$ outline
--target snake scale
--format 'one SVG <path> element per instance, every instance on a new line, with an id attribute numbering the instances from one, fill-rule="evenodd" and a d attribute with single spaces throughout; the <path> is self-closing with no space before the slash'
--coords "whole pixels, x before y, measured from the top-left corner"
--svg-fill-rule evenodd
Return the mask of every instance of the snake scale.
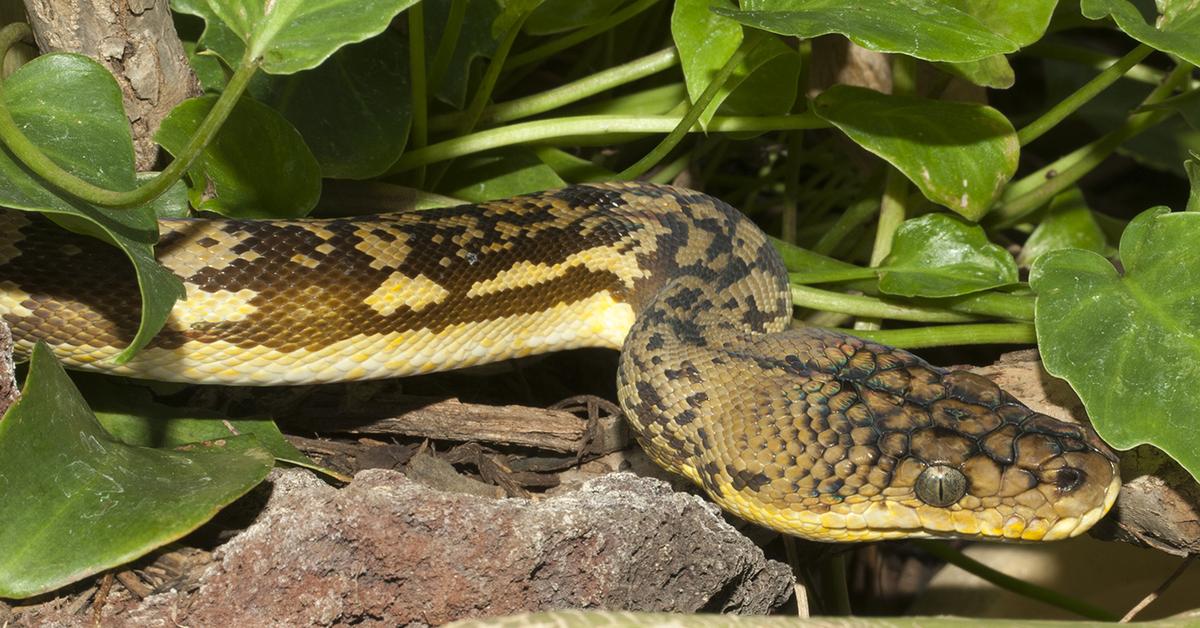
<path id="1" fill-rule="evenodd" d="M 1111 507 L 1120 484 L 1114 456 L 1089 429 L 1033 412 L 980 375 L 941 370 L 904 351 L 818 328 L 789 329 L 792 310 L 784 265 L 761 231 L 728 204 L 694 191 L 642 183 L 582 185 L 482 204 L 344 219 L 259 221 L 188 219 L 161 220 L 157 258 L 184 282 L 187 294 L 152 344 L 126 365 L 109 360 L 131 340 L 139 324 L 137 283 L 122 253 L 98 241 L 65 232 L 32 213 L 0 211 L 0 313 L 13 330 L 19 353 L 27 354 L 40 338 L 69 366 L 168 381 L 263 385 L 342 381 L 410 375 L 583 346 L 619 347 L 619 400 L 642 446 L 657 463 L 692 480 L 723 508 L 750 521 L 793 535 L 821 541 L 855 541 L 917 536 L 1049 540 L 1078 535 Z"/>

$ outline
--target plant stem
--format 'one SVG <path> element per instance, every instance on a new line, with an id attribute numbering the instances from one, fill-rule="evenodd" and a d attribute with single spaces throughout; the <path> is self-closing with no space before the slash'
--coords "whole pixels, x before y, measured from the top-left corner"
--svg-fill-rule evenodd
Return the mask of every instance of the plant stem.
<path id="1" fill-rule="evenodd" d="M 107 207 L 122 208 L 143 205 L 158 197 L 180 178 L 199 156 L 236 105 L 240 96 L 258 68 L 258 61 L 245 58 L 230 79 L 223 92 L 184 148 L 166 169 L 144 184 L 128 191 L 114 191 L 90 183 L 64 169 L 52 160 L 22 132 L 3 102 L 2 84 L 0 86 L 0 138 L 18 160 L 53 186 L 88 203 Z M 29 26 L 22 23 L 15 23 L 0 30 L 0 55 L 4 54 L 11 45 L 29 34 Z"/>
<path id="2" fill-rule="evenodd" d="M 417 3 L 408 10 L 410 80 L 412 116 L 409 149 L 419 149 L 427 145 L 428 137 L 427 118 L 428 104 L 427 95 L 423 4 Z M 425 169 L 422 167 L 417 169 L 415 187 L 420 188 L 424 185 Z"/>
<path id="3" fill-rule="evenodd" d="M 869 262 L 870 267 L 878 267 L 890 252 L 896 230 L 905 219 L 907 212 L 907 179 L 896 167 L 888 166 L 885 178 L 884 192 L 880 203 L 878 224 Z M 910 95 L 916 92 L 917 70 L 915 59 L 902 54 L 893 54 L 891 67 L 893 84 L 892 93 L 898 95 Z M 856 321 L 854 327 L 863 330 L 880 329 L 881 320 L 869 318 Z"/>
<path id="4" fill-rule="evenodd" d="M 1011 226 L 1030 213 L 1036 210 L 1075 183 L 1111 155 L 1121 144 L 1172 115 L 1173 111 L 1151 111 L 1132 114 L 1123 125 L 1091 143 L 1063 157 L 1046 167 L 1009 185 L 1000 203 L 988 217 L 988 227 L 1002 228 Z M 1182 61 L 1143 102 L 1143 106 L 1156 103 L 1170 96 L 1174 89 L 1189 78 L 1192 66 Z"/>
<path id="5" fill-rule="evenodd" d="M 977 324 L 950 325 L 882 330 L 838 329 L 844 332 L 877 342 L 901 348 L 912 349 L 945 346 L 955 346 L 985 344 L 1032 344 L 1036 342 L 1036 333 L 1033 325 L 1025 323 L 981 323 Z"/>
<path id="6" fill-rule="evenodd" d="M 914 540 L 916 544 L 927 552 L 1001 588 L 1079 615 L 1093 620 L 1111 622 L 1119 619 L 1116 615 L 1081 600 L 1075 599 L 1058 592 L 1009 576 L 973 559 L 941 542 L 924 540 Z"/>
<path id="7" fill-rule="evenodd" d="M 465 135 L 475 128 L 487 104 L 491 98 L 498 79 L 507 59 L 510 50 L 524 23 L 533 11 L 526 11 L 508 28 L 489 62 L 478 87 L 460 121 L 456 135 L 461 136 Z M 435 188 L 449 169 L 451 164 L 448 160 L 436 169 L 427 184 L 430 189 Z"/>
<path id="8" fill-rule="evenodd" d="M 678 54 L 674 48 L 668 48 L 646 56 L 608 69 L 556 88 L 521 98 L 487 107 L 480 118 L 481 123 L 503 123 L 535 115 L 579 101 L 591 96 L 663 71 L 678 64 Z M 464 112 L 433 117 L 430 121 L 430 127 L 435 130 L 447 130 L 461 124 L 465 116 Z"/>
<path id="9" fill-rule="evenodd" d="M 681 154 L 669 163 L 664 166 L 652 176 L 648 178 L 649 181 L 662 184 L 668 184 L 673 180 L 691 164 L 693 153 L 692 151 L 688 151 Z"/>
<path id="10" fill-rule="evenodd" d="M 850 233 L 870 220 L 880 208 L 881 201 L 877 198 L 867 198 L 851 205 L 838 216 L 833 226 L 824 232 L 816 244 L 812 247 L 812 251 L 825 255 L 830 255 L 845 238 Z"/>
<path id="11" fill-rule="evenodd" d="M 766 39 L 761 37 L 742 46 L 733 54 L 713 77 L 707 87 L 687 111 L 676 126 L 648 153 L 636 162 L 620 172 L 616 177 L 620 180 L 634 179 L 643 174 L 664 158 L 683 138 L 698 121 L 709 104 L 750 51 Z"/>
<path id="12" fill-rule="evenodd" d="M 429 84 L 436 88 L 441 85 L 457 44 L 466 12 L 468 0 L 452 0 L 446 20 L 431 67 L 429 75 Z M 410 30 L 410 38 L 415 39 L 416 35 Z M 417 8 L 416 4 L 412 8 Z"/>
<path id="13" fill-rule="evenodd" d="M 597 22 L 562 37 L 513 56 L 509 62 L 508 68 L 512 69 L 547 58 L 562 50 L 569 48 L 592 37 L 609 30 L 648 9 L 658 2 L 658 0 L 639 0 Z"/>
<path id="14" fill-rule="evenodd" d="M 839 312 L 860 316 L 920 322 L 936 322 L 949 323 L 974 321 L 979 319 L 971 315 L 949 311 L 943 308 L 893 303 L 876 297 L 854 295 L 792 284 L 790 288 L 792 299 L 795 306 L 819 310 Z"/>
<path id="15" fill-rule="evenodd" d="M 1022 53 L 1028 53 L 1038 57 L 1064 61 L 1090 66 L 1098 70 L 1104 70 L 1119 59 L 1107 54 L 1079 46 L 1060 43 L 1053 41 L 1042 40 L 1022 50 Z M 1156 85 L 1160 83 L 1165 73 L 1159 69 L 1137 63 L 1124 74 L 1124 78 L 1140 82 Z"/>
<path id="16" fill-rule="evenodd" d="M 1034 320 L 1035 298 L 1031 295 L 1022 295 L 999 292 L 986 292 L 927 302 L 928 305 L 936 305 L 952 311 L 982 316 L 989 316 L 1024 322 L 1030 322 Z"/>
<path id="17" fill-rule="evenodd" d="M 1021 146 L 1025 146 L 1052 128 L 1115 82 L 1129 70 L 1154 50 L 1149 46 L 1141 44 L 1119 59 L 1073 93 L 1059 102 L 1034 121 L 1018 131 L 1017 136 Z"/>
<path id="18" fill-rule="evenodd" d="M 678 126 L 681 116 L 642 116 L 596 115 L 543 119 L 485 130 L 433 144 L 425 148 L 406 152 L 392 168 L 392 172 L 400 172 L 423 165 L 504 146 L 583 136 L 594 137 L 612 134 L 628 134 L 643 135 L 670 132 Z M 707 132 L 739 132 L 824 128 L 829 125 L 810 113 L 794 115 L 713 117 L 708 126 Z M 703 131 L 697 126 L 692 126 L 691 132 Z"/>

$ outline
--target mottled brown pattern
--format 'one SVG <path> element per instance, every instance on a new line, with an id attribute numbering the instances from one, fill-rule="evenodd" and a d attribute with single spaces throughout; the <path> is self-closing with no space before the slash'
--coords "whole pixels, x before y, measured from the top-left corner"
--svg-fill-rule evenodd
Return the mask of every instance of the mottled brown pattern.
<path id="1" fill-rule="evenodd" d="M 637 314 L 625 338 L 618 376 L 621 403 L 646 451 L 663 466 L 691 477 L 723 507 L 754 522 L 818 540 L 875 539 L 917 535 L 1041 539 L 1079 534 L 1107 510 L 1115 494 L 1115 467 L 1108 451 L 1089 430 L 1031 412 L 989 381 L 969 373 L 942 371 L 903 351 L 820 329 L 787 329 L 792 313 L 784 266 L 762 233 L 730 206 L 697 192 L 647 184 L 586 185 L 490 203 L 403 214 L 317 221 L 164 221 L 158 258 L 189 286 L 193 307 L 182 306 L 146 354 L 191 359 L 218 345 L 226 348 L 211 357 L 224 380 L 264 383 L 253 375 L 264 355 L 280 356 L 319 376 L 325 362 L 348 358 L 323 351 L 362 338 L 390 338 L 355 359 L 401 364 L 406 351 L 432 352 L 429 339 L 458 343 L 486 320 L 517 320 L 601 295 Z M 94 349 L 114 350 L 130 341 L 138 323 L 135 279 L 118 251 L 25 214 L 2 212 L 0 218 L 0 310 L 24 350 L 40 337 L 70 363 L 84 366 Z M 391 375 L 457 367 L 476 359 L 461 351 L 429 365 L 406 363 Z M 491 360 L 514 354 L 488 344 Z M 413 294 L 388 292 L 386 286 L 412 287 Z M 539 332 L 516 329 L 513 339 Z M 618 324 L 596 319 L 579 325 Z"/>

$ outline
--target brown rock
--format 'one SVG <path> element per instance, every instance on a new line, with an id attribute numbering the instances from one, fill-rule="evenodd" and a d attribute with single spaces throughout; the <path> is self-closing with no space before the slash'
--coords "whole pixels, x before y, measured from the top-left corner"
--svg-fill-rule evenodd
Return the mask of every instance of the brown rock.
<path id="1" fill-rule="evenodd" d="M 124 620 L 141 625 L 251 625 L 266 618 L 278 625 L 362 623 L 372 625 L 435 625 L 461 618 L 560 608 L 591 608 L 689 612 L 767 613 L 783 604 L 791 596 L 793 580 L 786 565 L 765 559 L 761 550 L 727 524 L 714 507 L 696 496 L 673 492 L 661 481 L 619 473 L 586 482 L 579 491 L 535 502 L 438 492 L 385 469 L 362 471 L 346 489 L 333 489 L 305 471 L 289 470 L 273 474 L 273 493 L 256 522 L 215 553 L 219 561 L 202 577 L 198 591 L 153 596 Z"/>

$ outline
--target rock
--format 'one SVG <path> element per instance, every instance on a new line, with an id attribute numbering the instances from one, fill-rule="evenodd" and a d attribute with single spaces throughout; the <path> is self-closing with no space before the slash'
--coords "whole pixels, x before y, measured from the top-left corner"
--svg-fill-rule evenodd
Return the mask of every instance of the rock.
<path id="1" fill-rule="evenodd" d="M 580 490 L 539 501 L 488 498 L 435 491 L 388 470 L 364 470 L 344 489 L 331 488 L 304 470 L 274 471 L 272 495 L 256 522 L 216 552 L 218 562 L 202 576 L 198 590 L 151 596 L 123 619 L 139 625 L 244 625 L 266 618 L 279 625 L 358 623 L 373 625 L 435 625 L 458 619 L 546 609 L 581 608 L 687 612 L 767 613 L 781 606 L 792 594 L 793 580 L 788 566 L 765 558 L 761 550 L 724 521 L 715 507 L 696 496 L 672 492 L 662 481 L 620 473 L 585 482 Z"/>

